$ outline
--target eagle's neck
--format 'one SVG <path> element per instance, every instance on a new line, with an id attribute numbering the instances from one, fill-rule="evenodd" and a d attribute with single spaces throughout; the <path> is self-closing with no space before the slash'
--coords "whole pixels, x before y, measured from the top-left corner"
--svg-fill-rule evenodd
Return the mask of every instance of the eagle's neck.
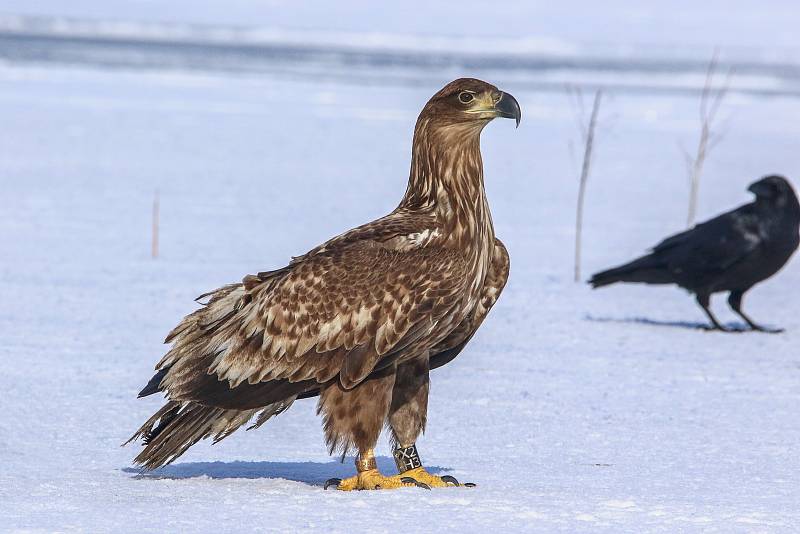
<path id="1" fill-rule="evenodd" d="M 494 240 L 494 231 L 484 187 L 482 159 L 480 149 L 480 133 L 485 123 L 479 122 L 461 124 L 443 127 L 433 125 L 427 120 L 421 118 L 417 124 L 414 137 L 411 168 L 408 187 L 398 209 L 418 210 L 432 212 L 440 223 L 445 242 L 458 246 L 472 248 L 486 246 Z"/>

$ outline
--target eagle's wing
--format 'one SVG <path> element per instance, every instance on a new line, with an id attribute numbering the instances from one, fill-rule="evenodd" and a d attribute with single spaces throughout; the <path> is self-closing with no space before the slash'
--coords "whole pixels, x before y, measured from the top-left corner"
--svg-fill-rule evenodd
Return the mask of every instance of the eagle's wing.
<path id="1" fill-rule="evenodd" d="M 449 335 L 431 350 L 429 369 L 434 369 L 450 362 L 461 352 L 480 326 L 499 297 L 507 281 L 510 267 L 510 260 L 507 250 L 501 241 L 495 237 L 494 255 L 483 286 L 479 301 L 469 314 Z"/>
<path id="2" fill-rule="evenodd" d="M 174 345 L 157 366 L 162 375 L 158 389 L 166 389 L 171 399 L 204 402 L 203 391 L 209 376 L 228 383 L 228 389 L 267 382 L 278 384 L 304 382 L 325 383 L 338 375 L 343 387 L 351 388 L 366 378 L 379 362 L 429 332 L 439 319 L 460 303 L 466 275 L 465 261 L 458 253 L 450 249 L 417 246 L 420 232 L 412 233 L 409 241 L 393 230 L 365 240 L 345 239 L 336 244 L 318 248 L 283 269 L 245 278 L 244 283 L 226 286 L 211 293 L 209 303 L 184 319 L 167 339 Z"/>

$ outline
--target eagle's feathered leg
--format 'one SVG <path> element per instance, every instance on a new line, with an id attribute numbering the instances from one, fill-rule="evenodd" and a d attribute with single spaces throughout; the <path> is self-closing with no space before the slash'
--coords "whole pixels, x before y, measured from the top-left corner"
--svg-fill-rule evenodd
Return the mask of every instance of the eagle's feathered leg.
<path id="1" fill-rule="evenodd" d="M 345 389 L 338 380 L 334 380 L 322 390 L 318 407 L 318 412 L 323 414 L 323 426 L 330 453 L 341 451 L 345 453 L 352 448 L 356 448 L 359 452 L 355 462 L 357 469 L 357 475 L 343 480 L 333 479 L 326 482 L 325 487 L 335 484 L 339 490 L 391 489 L 417 486 L 416 482 L 411 480 L 405 481 L 396 476 L 384 476 L 378 471 L 374 455 L 374 448 L 387 417 L 395 378 L 395 366 L 391 366 L 370 377 L 351 389 Z"/>
<path id="2" fill-rule="evenodd" d="M 423 433 L 426 425 L 429 384 L 429 363 L 427 354 L 422 357 L 400 364 L 397 369 L 395 381 L 392 392 L 391 403 L 388 416 L 389 426 L 392 432 L 392 438 L 396 447 L 404 447 L 414 444 L 418 436 Z"/>
<path id="3" fill-rule="evenodd" d="M 410 478 L 429 487 L 459 486 L 459 482 L 452 476 L 441 477 L 427 472 L 423 466 L 416 449 L 415 442 L 419 435 L 424 432 L 426 423 L 429 386 L 429 360 L 426 356 L 398 365 L 389 413 L 389 424 L 395 449 L 394 455 L 400 478 Z"/>

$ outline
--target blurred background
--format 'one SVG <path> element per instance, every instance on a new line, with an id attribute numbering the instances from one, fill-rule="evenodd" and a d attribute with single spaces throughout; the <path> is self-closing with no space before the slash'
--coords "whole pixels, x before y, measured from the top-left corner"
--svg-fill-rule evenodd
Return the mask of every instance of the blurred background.
<path id="1" fill-rule="evenodd" d="M 136 450 L 117 447 L 154 409 L 156 400 L 134 400 L 163 350 L 160 342 L 201 293 L 255 272 L 277 268 L 330 237 L 393 210 L 406 187 L 414 120 L 428 98 L 454 77 L 471 76 L 488 80 L 519 99 L 524 117 L 517 131 L 509 121 L 494 121 L 482 134 L 486 184 L 497 233 L 511 250 L 512 276 L 502 299 L 463 357 L 436 376 L 425 448 L 429 460 L 487 485 L 478 496 L 415 504 L 423 517 L 445 518 L 455 510 L 477 528 L 496 528 L 497 510 L 505 508 L 508 529 L 540 521 L 547 532 L 593 520 L 680 529 L 686 517 L 728 532 L 742 524 L 798 525 L 797 401 L 800 266 L 797 261 L 748 296 L 746 308 L 758 320 L 788 328 L 784 336 L 702 334 L 691 328 L 705 320 L 689 296 L 674 288 L 621 287 L 595 293 L 573 282 L 574 222 L 585 130 L 596 91 L 603 90 L 585 202 L 582 276 L 629 259 L 687 225 L 691 164 L 700 143 L 702 93 L 707 88 L 718 108 L 697 192 L 697 221 L 749 201 L 746 185 L 767 173 L 800 177 L 800 12 L 795 1 L 475 1 L 333 2 L 153 0 L 0 0 L 0 378 L 5 416 L 0 416 L 0 506 L 12 527 L 118 528 L 114 513 L 150 517 L 156 509 L 174 529 L 212 527 L 188 505 L 218 506 L 216 476 L 253 479 L 255 486 L 228 484 L 223 513 L 255 518 L 265 510 L 289 522 L 317 505 L 316 483 L 338 472 L 328 459 L 311 402 L 300 403 L 258 432 L 235 436 L 214 448 L 198 444 L 164 480 L 135 483 L 127 467 Z M 154 204 L 158 205 L 158 258 L 153 258 Z M 458 395 L 468 386 L 483 392 L 478 399 Z M 719 298 L 718 317 L 736 322 Z M 466 412 L 481 423 L 457 424 Z M 195 486 L 168 483 L 200 477 Z M 301 495 L 287 507 L 286 494 Z"/>

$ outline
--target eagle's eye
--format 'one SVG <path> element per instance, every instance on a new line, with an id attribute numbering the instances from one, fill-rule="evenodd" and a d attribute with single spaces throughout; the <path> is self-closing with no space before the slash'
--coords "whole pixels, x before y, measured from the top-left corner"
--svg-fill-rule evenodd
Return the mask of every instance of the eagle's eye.
<path id="1" fill-rule="evenodd" d="M 473 94 L 472 94 L 468 92 L 464 91 L 459 94 L 458 98 L 461 103 L 466 104 L 470 103 L 474 98 Z"/>

